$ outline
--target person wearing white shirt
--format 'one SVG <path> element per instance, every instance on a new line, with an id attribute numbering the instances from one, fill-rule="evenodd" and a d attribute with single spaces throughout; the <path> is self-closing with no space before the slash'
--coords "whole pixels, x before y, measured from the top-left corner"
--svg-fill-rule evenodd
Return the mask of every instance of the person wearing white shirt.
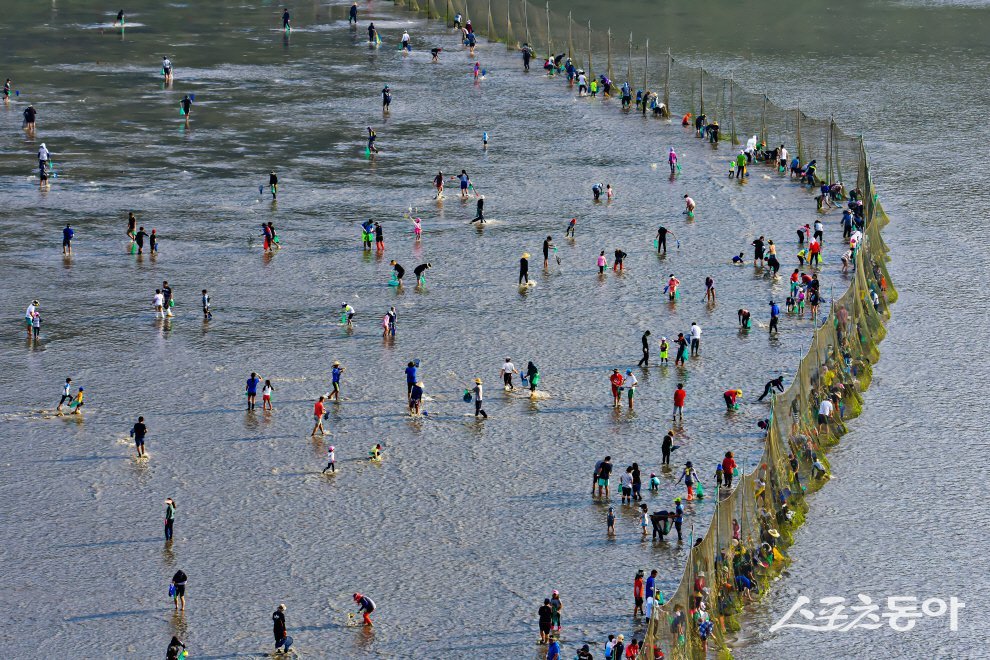
<path id="1" fill-rule="evenodd" d="M 786 171 L 788 164 L 788 152 L 783 144 L 780 147 L 778 165 L 780 169 Z"/>
<path id="2" fill-rule="evenodd" d="M 153 298 L 153 305 L 157 316 L 164 319 L 165 318 L 164 305 L 164 296 L 159 288 L 157 289 Z"/>
<path id="3" fill-rule="evenodd" d="M 508 356 L 502 366 L 500 372 L 503 378 L 504 386 L 507 391 L 513 390 L 514 386 L 512 380 L 512 375 L 519 373 Z"/>
<path id="4" fill-rule="evenodd" d="M 818 424 L 823 427 L 827 427 L 834 413 L 834 403 L 829 399 L 825 399 L 819 404 L 818 415 Z"/>
<path id="5" fill-rule="evenodd" d="M 627 369 L 624 381 L 623 386 L 627 391 L 627 398 L 630 411 L 632 411 L 634 406 L 634 400 L 637 384 L 638 386 L 638 380 L 633 373 L 631 369 Z"/>
<path id="6" fill-rule="evenodd" d="M 411 52 L 410 37 L 408 31 L 404 31 L 401 40 L 401 45 L 402 49 Z"/>
<path id="7" fill-rule="evenodd" d="M 163 56 L 162 61 L 162 74 L 164 77 L 166 83 L 170 82 L 172 78 L 172 71 L 173 67 L 171 61 L 165 56 Z"/>
<path id="8" fill-rule="evenodd" d="M 27 330 L 28 336 L 30 337 L 32 333 L 33 321 L 34 314 L 38 305 L 40 304 L 38 300 L 33 300 L 31 304 L 27 308 L 25 314 L 25 323 Z"/>
<path id="9" fill-rule="evenodd" d="M 702 331 L 700 327 L 696 323 L 692 323 L 689 334 L 691 341 L 691 356 L 696 358 L 700 353 L 700 342 Z"/>

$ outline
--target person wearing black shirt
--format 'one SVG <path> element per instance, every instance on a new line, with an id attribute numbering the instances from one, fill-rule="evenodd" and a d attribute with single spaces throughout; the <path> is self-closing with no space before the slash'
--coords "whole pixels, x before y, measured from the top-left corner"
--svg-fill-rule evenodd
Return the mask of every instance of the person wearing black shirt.
<path id="1" fill-rule="evenodd" d="M 679 333 L 675 343 L 678 345 L 677 354 L 675 358 L 675 366 L 679 364 L 683 365 L 686 360 L 688 342 L 683 333 Z"/>
<path id="2" fill-rule="evenodd" d="M 470 223 L 479 222 L 482 224 L 486 223 L 484 216 L 484 196 L 482 195 L 478 197 L 476 207 L 476 217 Z"/>
<path id="3" fill-rule="evenodd" d="M 269 185 L 272 196 L 273 201 L 277 200 L 278 177 L 273 169 L 270 173 L 269 181 Z"/>
<path id="4" fill-rule="evenodd" d="M 623 251 L 619 249 L 615 249 L 614 254 L 613 271 L 618 271 L 620 272 L 624 270 L 623 265 L 623 260 L 627 254 Z"/>
<path id="5" fill-rule="evenodd" d="M 145 455 L 144 447 L 145 443 L 145 438 L 147 431 L 143 416 L 139 416 L 137 423 L 135 423 L 131 431 L 131 436 L 134 438 L 138 457 L 144 457 Z"/>
<path id="6" fill-rule="evenodd" d="M 658 253 L 666 253 L 666 239 L 668 235 L 675 235 L 663 226 L 659 226 L 657 234 L 657 249 Z"/>
<path id="7" fill-rule="evenodd" d="M 275 642 L 275 648 L 277 649 L 283 646 L 287 638 L 287 632 L 285 616 L 286 605 L 280 604 L 272 615 L 273 625 L 273 634 Z"/>
<path id="8" fill-rule="evenodd" d="M 764 255 L 764 237 L 761 235 L 758 239 L 754 240 L 751 244 L 754 248 L 754 262 L 758 261 L 761 267 L 763 265 Z"/>
<path id="9" fill-rule="evenodd" d="M 520 259 L 519 266 L 519 284 L 521 285 L 529 283 L 528 276 L 528 260 L 529 254 L 525 252 Z"/>
<path id="10" fill-rule="evenodd" d="M 374 230 L 376 243 L 376 249 L 379 251 L 384 251 L 383 229 L 379 223 L 375 222 L 374 226 Z"/>
<path id="11" fill-rule="evenodd" d="M 549 255 L 550 249 L 555 247 L 552 242 L 552 236 L 548 235 L 543 243 L 543 258 L 544 256 L 543 265 L 544 269 L 548 268 L 549 262 Z"/>
<path id="12" fill-rule="evenodd" d="M 763 394 L 758 399 L 758 401 L 762 401 L 765 397 L 769 395 L 773 389 L 776 389 L 782 393 L 784 390 L 783 383 L 784 377 L 780 376 L 767 382 Z"/>
<path id="13" fill-rule="evenodd" d="M 425 283 L 424 274 L 426 270 L 432 268 L 432 264 L 428 262 L 429 263 L 420 264 L 414 268 L 414 273 L 417 279 L 417 284 L 421 285 Z"/>
<path id="14" fill-rule="evenodd" d="M 670 465 L 670 457 L 673 446 L 672 443 L 672 437 L 671 433 L 666 433 L 663 439 L 661 448 L 662 452 L 662 465 Z"/>
<path id="15" fill-rule="evenodd" d="M 30 105 L 23 111 L 24 122 L 23 120 L 24 128 L 29 134 L 33 134 L 35 131 L 35 125 L 37 112 L 33 106 L 34 105 Z"/>
<path id="16" fill-rule="evenodd" d="M 643 333 L 641 340 L 642 342 L 642 352 L 643 356 L 637 366 L 644 367 L 648 366 L 650 354 L 649 343 L 649 338 L 652 333 L 648 330 Z"/>
<path id="17" fill-rule="evenodd" d="M 172 296 L 172 291 L 167 281 L 163 281 L 161 290 L 163 295 L 163 306 L 168 317 L 174 316 L 171 310 Z"/>
<path id="18" fill-rule="evenodd" d="M 391 260 L 390 265 L 392 266 L 393 272 L 398 283 L 400 287 L 402 283 L 402 278 L 404 277 L 405 269 L 399 264 L 395 260 Z"/>
<path id="19" fill-rule="evenodd" d="M 184 611 L 185 607 L 185 591 L 187 579 L 187 575 L 182 570 L 178 570 L 174 575 L 172 579 L 172 584 L 174 588 L 174 599 L 176 611 Z"/>
<path id="20" fill-rule="evenodd" d="M 613 467 L 609 455 L 603 461 L 599 467 L 597 475 L 598 491 L 598 496 L 601 497 L 604 489 L 604 495 L 607 499 L 610 495 L 609 484 L 610 475 Z"/>
<path id="21" fill-rule="evenodd" d="M 178 660 L 180 656 L 181 651 L 187 647 L 175 636 L 173 636 L 167 650 L 166 660 Z"/>
<path id="22" fill-rule="evenodd" d="M 138 254 L 142 254 L 144 245 L 144 237 L 149 236 L 142 225 L 134 236 L 135 243 L 137 244 L 138 250 Z"/>
<path id="23" fill-rule="evenodd" d="M 543 605 L 538 609 L 540 636 L 540 643 L 545 644 L 550 643 L 552 609 L 550 606 L 550 599 L 546 598 Z"/>

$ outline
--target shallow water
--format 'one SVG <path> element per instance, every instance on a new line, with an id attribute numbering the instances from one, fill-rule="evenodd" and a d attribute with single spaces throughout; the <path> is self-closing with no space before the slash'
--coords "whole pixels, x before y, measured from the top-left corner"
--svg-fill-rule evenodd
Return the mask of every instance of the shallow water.
<path id="1" fill-rule="evenodd" d="M 724 160 L 675 125 L 619 114 L 617 102 L 580 101 L 483 39 L 479 54 L 489 76 L 474 86 L 469 58 L 445 30 L 379 4 L 364 10 L 356 32 L 346 27 L 346 5 L 295 8 L 291 36 L 277 27 L 278 7 L 224 3 L 194 10 L 141 5 L 142 29 L 116 33 L 83 28 L 103 19 L 77 2 L 18 11 L 0 29 L 20 97 L 1 113 L 0 180 L 3 186 L 0 305 L 9 321 L 0 341 L 4 390 L 3 564 L 11 578 L 4 639 L 43 638 L 30 657 L 57 657 L 92 648 L 97 655 L 157 655 L 176 631 L 198 656 L 255 653 L 270 649 L 270 612 L 285 601 L 290 630 L 305 655 L 491 657 L 535 654 L 535 609 L 552 588 L 564 597 L 566 645 L 630 628 L 630 588 L 636 567 L 657 567 L 671 589 L 684 567 L 682 547 L 640 543 L 634 512 L 621 509 L 618 539 L 604 539 L 605 506 L 587 497 L 593 463 L 609 452 L 619 468 L 638 460 L 645 476 L 656 469 L 673 388 L 683 378 L 689 392 L 686 428 L 674 457 L 707 468 L 729 447 L 743 466 L 760 455 L 757 404 L 726 417 L 720 392 L 737 385 L 750 400 L 779 368 L 790 374 L 810 337 L 811 320 L 786 319 L 778 342 L 757 329 L 740 336 L 734 314 L 743 305 L 765 324 L 767 297 L 782 297 L 785 286 L 726 262 L 759 234 L 778 239 L 786 266 L 794 263 L 794 226 L 814 220 L 812 197 L 758 167 L 743 185 L 725 178 Z M 655 366 L 640 374 L 636 413 L 610 409 L 607 372 L 637 363 L 641 330 L 674 337 L 694 320 L 704 328 L 703 358 L 681 371 Z M 328 388 L 331 361 L 345 364 L 344 403 L 331 407 L 330 440 L 337 448 L 339 474 L 321 477 L 326 442 L 309 438 L 311 401 Z M 451 176 L 464 167 L 486 198 L 487 226 L 470 225 L 475 200 L 433 202 L 430 180 L 439 167 Z M 505 355 L 540 365 L 547 399 L 536 402 L 497 391 L 497 371 Z M 881 438 L 898 408 L 881 406 L 904 371 L 885 358 L 859 428 Z M 52 408 L 66 374 L 87 389 L 85 418 L 42 419 L 31 411 Z M 420 358 L 430 418 L 406 417 L 402 368 Z M 252 370 L 273 379 L 276 412 L 243 412 L 243 381 Z M 905 244 L 895 242 L 894 277 L 904 295 L 883 351 L 908 341 L 911 280 L 895 271 Z M 127 254 L 126 211 L 162 235 L 158 257 Z M 370 594 L 380 607 L 372 635 L 343 626 L 355 590 Z M 424 290 L 388 288 L 390 258 L 408 268 L 432 261 Z M 53 150 L 60 175 L 47 193 L 36 188 L 34 151 L 42 140 Z M 175 620 L 166 595 L 168 578 L 180 566 L 190 577 L 188 613 Z M 164 278 L 173 284 L 178 315 L 164 326 L 152 316 L 150 296 Z M 485 379 L 488 421 L 477 423 L 459 396 L 475 375 Z M 42 300 L 42 342 L 31 347 L 16 326 L 28 301 Z M 357 224 L 368 216 L 383 221 L 385 256 L 362 252 Z M 126 432 L 139 413 L 148 419 L 150 461 L 137 463 Z M 160 544 L 161 501 L 170 495 L 180 503 L 174 546 Z M 625 275 L 596 275 L 595 256 L 618 247 L 629 253 Z M 672 228 L 681 244 L 660 260 L 650 246 L 658 222 Z M 284 244 L 274 257 L 262 256 L 259 224 L 273 220 Z M 38 139 L 24 140 L 19 113 L 28 101 L 39 107 Z M 377 321 L 392 304 L 399 310 L 398 337 L 383 343 Z M 522 292 L 515 286 L 518 257 L 528 250 L 536 287 Z M 683 300 L 671 307 L 658 295 L 670 271 L 683 281 Z M 540 242 L 553 234 L 563 264 L 540 269 Z M 617 186 L 613 203 L 593 205 L 589 187 L 598 180 Z M 278 205 L 257 194 L 271 167 L 280 173 Z M 60 228 L 70 221 L 77 230 L 71 261 L 58 253 Z M 663 161 L 669 145 L 681 152 L 684 172 L 672 181 Z M 678 490 L 671 472 L 650 508 L 666 508 Z M 185 93 L 197 94 L 191 124 L 184 128 L 176 106 Z M 359 312 L 353 333 L 339 326 L 339 305 L 346 300 Z M 175 84 L 164 90 L 157 65 L 166 52 L 175 64 Z M 211 292 L 215 319 L 204 325 L 197 306 L 201 288 Z M 368 124 L 377 128 L 381 155 L 366 158 L 363 138 Z M 705 275 L 715 276 L 720 302 L 711 309 L 702 303 Z M 369 50 L 364 29 L 370 17 L 383 33 L 383 47 Z M 825 287 L 846 287 L 828 248 Z M 378 93 L 386 81 L 394 90 L 392 113 L 383 120 Z M 404 57 L 393 46 L 407 25 L 417 50 Z M 364 461 L 368 447 L 383 440 L 388 449 L 380 466 Z M 424 219 L 423 242 L 413 242 L 408 207 Z M 701 205 L 691 224 L 680 213 L 685 192 Z M 819 508 L 848 482 L 841 476 L 815 500 Z M 693 506 L 699 531 L 710 513 L 711 500 Z M 839 452 L 874 451 L 852 435 Z M 802 540 L 795 552 L 798 573 L 812 547 Z M 566 221 L 578 217 L 576 241 L 562 238 Z M 440 64 L 428 62 L 432 45 L 444 46 Z"/>

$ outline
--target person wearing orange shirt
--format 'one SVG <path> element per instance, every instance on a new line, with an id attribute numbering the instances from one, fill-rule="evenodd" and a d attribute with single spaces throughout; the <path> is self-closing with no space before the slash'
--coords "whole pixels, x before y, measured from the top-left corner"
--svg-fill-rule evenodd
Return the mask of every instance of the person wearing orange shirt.
<path id="1" fill-rule="evenodd" d="M 316 403 L 315 403 L 313 412 L 315 424 L 311 435 L 315 436 L 318 429 L 322 435 L 325 435 L 325 431 L 322 423 L 325 413 L 324 401 L 326 397 L 321 395 Z"/>

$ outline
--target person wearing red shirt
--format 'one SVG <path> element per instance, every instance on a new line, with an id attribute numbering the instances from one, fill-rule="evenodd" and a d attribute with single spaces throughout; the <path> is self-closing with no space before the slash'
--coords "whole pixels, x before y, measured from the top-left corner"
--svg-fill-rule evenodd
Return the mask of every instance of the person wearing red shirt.
<path id="1" fill-rule="evenodd" d="M 723 476 L 726 489 L 731 489 L 734 471 L 736 469 L 737 465 L 733 457 L 733 452 L 727 451 L 722 462 Z"/>
<path id="2" fill-rule="evenodd" d="M 322 423 L 325 411 L 324 403 L 325 397 L 321 395 L 316 403 L 315 403 L 313 412 L 315 424 L 311 435 L 315 436 L 318 429 L 322 435 L 326 435 Z"/>
<path id="3" fill-rule="evenodd" d="M 613 397 L 613 403 L 614 407 L 621 407 L 621 402 L 620 387 L 623 385 L 624 379 L 618 369 L 613 369 L 613 371 L 609 378 L 611 385 L 611 390 Z"/>
<path id="4" fill-rule="evenodd" d="M 737 398 L 742 395 L 742 391 L 737 389 L 731 389 L 724 392 L 723 396 L 728 410 L 733 410 L 736 404 Z"/>
<path id="5" fill-rule="evenodd" d="M 634 602 L 635 600 L 633 615 L 635 617 L 637 612 L 644 614 L 643 608 L 645 591 L 645 584 L 642 570 L 637 572 L 634 581 Z"/>
<path id="6" fill-rule="evenodd" d="M 686 398 L 686 392 L 683 388 L 683 383 L 678 383 L 677 388 L 674 394 L 674 398 L 673 419 L 676 421 L 679 417 L 682 422 L 683 420 L 683 408 Z"/>
<path id="7" fill-rule="evenodd" d="M 821 243 L 818 241 L 813 239 L 810 244 L 809 248 L 810 256 L 809 261 L 809 265 L 820 265 L 821 263 L 820 250 L 821 252 Z"/>

